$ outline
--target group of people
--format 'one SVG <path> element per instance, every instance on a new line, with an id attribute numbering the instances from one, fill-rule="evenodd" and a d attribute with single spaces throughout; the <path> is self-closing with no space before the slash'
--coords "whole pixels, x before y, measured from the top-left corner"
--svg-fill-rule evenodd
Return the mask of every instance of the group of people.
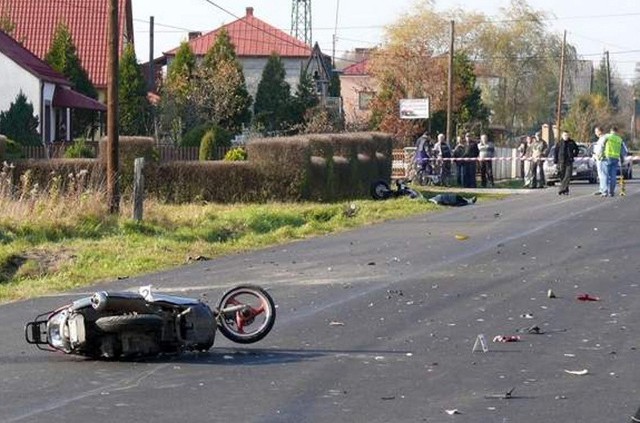
<path id="1" fill-rule="evenodd" d="M 604 133 L 601 127 L 597 126 L 594 131 L 598 139 L 593 148 L 593 158 L 595 159 L 599 181 L 599 190 L 595 192 L 595 195 L 599 195 L 603 197 L 614 197 L 617 184 L 617 174 L 624 158 L 628 153 L 626 146 L 618 133 L 618 127 L 612 126 L 608 134 Z"/>
<path id="2" fill-rule="evenodd" d="M 456 145 L 452 151 L 443 134 L 438 134 L 436 143 L 431 145 L 426 132 L 416 142 L 416 162 L 422 163 L 434 172 L 439 174 L 442 185 L 449 185 L 452 171 L 452 163 L 455 163 L 457 185 L 469 188 L 477 188 L 476 175 L 479 167 L 482 187 L 494 186 L 493 165 L 492 161 L 495 157 L 495 146 L 486 134 L 482 134 L 479 141 L 472 140 L 471 133 L 466 133 L 464 137 L 458 136 Z"/>
<path id="3" fill-rule="evenodd" d="M 518 148 L 518 152 L 521 165 L 521 172 L 523 176 L 524 183 L 524 187 L 533 189 L 545 187 L 545 176 L 543 166 L 545 160 L 548 154 L 549 147 L 547 142 L 541 138 L 540 132 L 536 132 L 534 136 L 527 136 L 523 138 L 521 143 Z"/>
<path id="4" fill-rule="evenodd" d="M 482 187 L 493 187 L 494 183 L 493 168 L 492 162 L 495 157 L 495 144 L 489 140 L 487 134 L 482 134 L 479 141 L 472 139 L 471 134 L 466 132 L 464 138 L 458 135 L 456 145 L 452 150 L 444 134 L 437 135 L 437 142 L 432 145 L 426 132 L 416 142 L 416 162 L 428 168 L 433 172 L 438 174 L 443 185 L 449 185 L 452 174 L 452 163 L 455 164 L 457 185 L 469 188 L 477 188 L 476 175 L 479 167 Z"/>

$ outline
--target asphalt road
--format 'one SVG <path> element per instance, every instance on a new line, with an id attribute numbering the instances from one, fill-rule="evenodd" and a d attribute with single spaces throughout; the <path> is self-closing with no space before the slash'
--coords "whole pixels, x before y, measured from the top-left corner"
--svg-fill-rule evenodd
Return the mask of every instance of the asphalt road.
<path id="1" fill-rule="evenodd" d="M 234 345 L 219 335 L 211 352 L 132 362 L 95 361 L 38 351 L 23 342 L 23 323 L 79 294 L 67 294 L 0 306 L 0 421 L 5 422 L 267 422 L 628 422 L 640 404 L 640 338 L 638 300 L 640 296 L 640 183 L 629 182 L 626 197 L 594 198 L 594 185 L 574 184 L 570 196 L 558 196 L 553 188 L 413 218 L 190 265 L 164 273 L 110 283 L 110 287 L 121 289 L 149 283 L 164 291 L 217 300 L 226 287 L 247 281 L 267 286 L 279 306 L 275 330 L 256 346 Z M 478 335 L 485 334 L 489 351 L 471 352 Z M 493 343 L 494 336 L 520 335 L 520 342 Z M 583 292 L 601 298 L 596 302 L 580 302 L 575 297 Z M 544 334 L 529 334 L 520 330 L 537 325 Z M 513 389 L 511 399 L 492 398 Z M 587 376 L 565 373 L 585 369 Z M 551 288 L 558 298 L 546 297 Z M 467 240 L 456 239 L 455 234 L 468 236 Z M 448 415 L 455 408 L 460 414 Z"/>

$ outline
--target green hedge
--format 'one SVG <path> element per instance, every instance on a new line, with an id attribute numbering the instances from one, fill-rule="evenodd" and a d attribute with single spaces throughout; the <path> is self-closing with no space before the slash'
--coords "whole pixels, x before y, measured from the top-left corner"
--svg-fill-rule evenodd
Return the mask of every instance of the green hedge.
<path id="1" fill-rule="evenodd" d="M 331 201 L 369 196 L 369 188 L 372 182 L 379 179 L 389 180 L 391 173 L 391 136 L 379 133 L 356 133 L 333 135 L 314 135 L 254 140 L 247 145 L 248 160 L 244 162 L 180 162 L 158 163 L 153 138 L 121 137 L 119 145 L 120 159 L 119 163 L 121 191 L 126 194 L 132 190 L 133 172 L 133 162 L 136 157 L 145 157 L 145 185 L 149 196 L 170 202 L 209 201 L 215 202 L 282 201 Z M 17 160 L 15 169 L 16 181 L 26 169 L 33 169 L 32 178 L 44 187 L 53 174 L 67 175 L 75 174 L 84 169 L 88 171 L 92 183 L 103 185 L 106 157 L 106 141 L 101 141 L 99 159 L 47 160 Z"/>
<path id="2" fill-rule="evenodd" d="M 5 159 L 6 150 L 7 146 L 7 139 L 5 136 L 1 135 L 0 136 L 0 162 L 4 161 Z"/>
<path id="3" fill-rule="evenodd" d="M 30 180 L 29 184 L 32 188 L 37 183 L 41 191 L 48 191 L 57 178 L 60 184 L 59 188 L 64 192 L 70 185 L 75 184 L 78 178 L 82 179 L 82 185 L 96 189 L 102 189 L 106 186 L 103 169 L 99 162 L 94 159 L 62 159 L 40 160 L 28 159 L 30 160 L 18 160 L 11 162 L 15 167 L 13 170 L 13 184 L 17 187 L 21 186 L 21 176 L 30 171 Z"/>

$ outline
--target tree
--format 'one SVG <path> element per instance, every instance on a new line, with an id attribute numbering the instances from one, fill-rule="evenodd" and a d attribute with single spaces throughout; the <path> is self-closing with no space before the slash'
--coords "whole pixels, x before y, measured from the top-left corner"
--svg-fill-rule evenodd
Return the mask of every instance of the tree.
<path id="1" fill-rule="evenodd" d="M 301 71 L 299 81 L 291 105 L 291 114 L 292 124 L 297 125 L 302 125 L 305 121 L 305 114 L 311 109 L 318 105 L 319 101 L 316 92 L 313 79 L 311 77 L 307 72 Z"/>
<path id="2" fill-rule="evenodd" d="M 466 94 L 463 98 L 460 108 L 455 115 L 456 126 L 467 131 L 484 127 L 488 122 L 490 111 L 485 105 L 482 100 L 482 91 L 476 84 L 476 77 L 474 67 L 468 56 L 464 53 L 457 53 L 454 57 L 454 76 L 456 80 L 456 86 L 461 87 Z"/>
<path id="3" fill-rule="evenodd" d="M 281 130 L 286 126 L 291 103 L 290 86 L 285 80 L 285 70 L 281 58 L 274 52 L 269 58 L 262 73 L 261 79 L 258 85 L 254 109 L 256 121 L 269 131 Z"/>
<path id="4" fill-rule="evenodd" d="M 146 135 L 150 132 L 151 114 L 151 106 L 147 98 L 147 93 L 146 84 L 143 73 L 137 61 L 133 44 L 129 43 L 125 47 L 119 65 L 119 91 L 118 95 L 119 105 L 119 130 L 122 135 Z"/>
<path id="5" fill-rule="evenodd" d="M 601 60 L 599 65 L 595 72 L 593 80 L 592 93 L 601 96 L 610 103 L 611 107 L 615 110 L 617 110 L 619 105 L 619 98 L 612 81 L 612 76 L 605 57 L 604 56 Z"/>
<path id="6" fill-rule="evenodd" d="M 226 30 L 222 29 L 217 35 L 214 43 L 206 54 L 202 63 L 196 71 L 194 96 L 194 100 L 201 120 L 212 123 L 235 133 L 240 132 L 243 125 L 249 123 L 251 116 L 250 108 L 252 99 L 247 90 L 242 67 L 236 56 L 235 49 Z"/>
<path id="7" fill-rule="evenodd" d="M 10 139 L 24 145 L 35 145 L 41 143 L 41 137 L 38 132 L 39 120 L 34 114 L 33 105 L 27 101 L 26 96 L 20 91 L 15 100 L 7 111 L 0 112 L 0 133 L 6 136 Z"/>
<path id="8" fill-rule="evenodd" d="M 475 51 L 475 58 L 481 62 L 489 74 L 498 78 L 498 88 L 487 92 L 484 100 L 493 110 L 492 123 L 506 127 L 508 132 L 519 132 L 529 130 L 543 123 L 555 120 L 555 106 L 558 93 L 559 67 L 562 45 L 562 40 L 559 35 L 549 33 L 545 23 L 546 13 L 532 9 L 525 0 L 512 0 L 509 7 L 502 10 L 502 15 L 497 22 L 485 21 Z M 566 74 L 570 74 L 572 66 L 576 64 L 576 52 L 574 46 L 568 45 L 565 53 Z"/>
<path id="9" fill-rule="evenodd" d="M 609 105 L 606 97 L 599 94 L 586 94 L 579 97 L 572 105 L 567 116 L 564 121 L 563 128 L 570 132 L 573 138 L 580 141 L 586 142 L 592 139 L 593 135 L 593 130 L 596 125 L 601 125 L 605 131 L 613 122 L 614 118 L 612 113 L 612 109 Z"/>
<path id="10" fill-rule="evenodd" d="M 369 71 L 378 82 L 380 87 L 371 103 L 372 115 L 371 125 L 382 131 L 393 133 L 405 143 L 413 142 L 416 136 L 425 131 L 427 123 L 423 120 L 400 119 L 398 111 L 400 98 L 429 98 L 432 116 L 447 109 L 447 56 L 449 41 L 449 30 L 448 21 L 454 18 L 461 23 L 475 20 L 475 15 L 456 10 L 450 16 L 436 11 L 433 2 L 423 1 L 409 14 L 405 15 L 386 29 L 384 45 L 372 53 L 369 63 Z M 467 93 L 462 89 L 455 89 L 453 103 L 454 110 L 458 110 Z M 460 24 L 459 37 L 472 38 L 472 33 L 476 30 L 474 25 Z"/>
<path id="11" fill-rule="evenodd" d="M 89 78 L 87 72 L 83 67 L 77 54 L 77 50 L 68 27 L 62 21 L 56 28 L 51 46 L 44 59 L 53 69 L 67 77 L 71 82 L 75 90 L 91 98 L 96 99 L 98 95 L 96 90 Z M 73 109 L 72 114 L 74 124 L 72 134 L 75 137 L 81 136 L 85 134 L 88 128 L 92 128 L 95 117 L 95 112 L 89 110 Z"/>
<path id="12" fill-rule="evenodd" d="M 196 68 L 196 57 L 187 42 L 182 42 L 174 58 L 169 65 L 166 81 L 160 89 L 161 94 L 160 113 L 160 126 L 176 144 L 180 142 L 184 133 L 198 123 L 197 112 L 192 97 L 194 89 L 194 75 Z"/>

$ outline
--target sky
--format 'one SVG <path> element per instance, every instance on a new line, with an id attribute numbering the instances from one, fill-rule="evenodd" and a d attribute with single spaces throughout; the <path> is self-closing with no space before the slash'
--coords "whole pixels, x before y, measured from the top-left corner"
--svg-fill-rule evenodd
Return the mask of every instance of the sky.
<path id="1" fill-rule="evenodd" d="M 582 58 L 594 60 L 597 66 L 605 50 L 610 51 L 610 62 L 617 75 L 626 80 L 632 80 L 636 63 L 640 61 L 640 0 L 528 0 L 529 5 L 536 10 L 548 11 L 554 18 L 547 21 L 550 31 L 562 34 L 563 30 L 567 30 L 567 42 L 577 47 L 578 53 Z M 155 27 L 154 56 L 159 57 L 161 52 L 170 50 L 187 38 L 188 31 L 201 31 L 205 33 L 245 15 L 247 7 L 254 7 L 254 16 L 286 32 L 290 32 L 292 0 L 182 0 L 178 1 L 132 0 L 136 51 L 139 61 L 146 62 L 149 57 L 149 17 L 154 15 Z M 404 14 L 409 13 L 417 0 L 310 0 L 312 5 L 313 42 L 317 41 L 324 52 L 331 55 L 334 33 L 336 37 L 336 58 L 358 47 L 373 47 L 381 42 L 385 26 L 393 23 Z M 491 17 L 500 15 L 500 9 L 509 6 L 510 0 L 435 0 L 437 10 L 445 10 L 458 7 L 471 11 L 479 11 Z"/>

